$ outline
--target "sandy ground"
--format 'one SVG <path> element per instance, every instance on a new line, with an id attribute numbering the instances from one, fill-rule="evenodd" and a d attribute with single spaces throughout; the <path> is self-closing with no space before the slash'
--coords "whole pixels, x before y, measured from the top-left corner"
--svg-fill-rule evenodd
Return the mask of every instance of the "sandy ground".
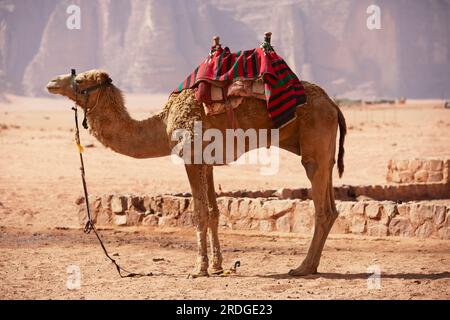
<path id="1" fill-rule="evenodd" d="M 231 267 L 237 259 L 241 264 L 236 273 L 228 277 L 217 277 L 186 279 L 195 258 L 196 244 L 190 230 L 167 230 L 163 232 L 156 230 L 137 231 L 133 229 L 102 231 L 106 243 L 119 263 L 135 272 L 152 273 L 156 275 L 148 278 L 119 278 L 114 267 L 104 256 L 93 235 L 85 236 L 80 230 L 28 230 L 7 228 L 2 230 L 0 248 L 0 298 L 65 299 L 275 299 L 450 299 L 450 257 L 448 241 L 408 239 L 381 239 L 332 235 L 327 242 L 319 274 L 302 278 L 294 278 L 286 275 L 289 268 L 296 267 L 306 253 L 309 237 L 275 234 L 270 236 L 246 232 L 241 234 L 222 232 L 222 244 L 226 268 Z M 73 285 L 72 276 L 68 274 L 67 268 L 75 265 L 80 269 L 80 289 L 68 290 L 67 281 Z M 369 279 L 375 267 L 380 269 L 380 287 L 368 287 L 373 281 Z"/>
<path id="2" fill-rule="evenodd" d="M 299 238 L 276 235 L 222 233 L 226 260 L 229 265 L 236 259 L 240 259 L 243 265 L 238 275 L 228 278 L 197 279 L 194 286 L 192 281 L 184 278 L 194 264 L 194 232 L 187 230 L 169 232 L 140 230 L 131 232 L 118 230 L 105 232 L 105 237 L 120 254 L 120 260 L 134 269 L 161 271 L 164 275 L 147 279 L 118 279 L 112 266 L 103 259 L 100 249 L 92 236 L 84 236 L 80 230 L 60 230 L 78 227 L 74 199 L 82 193 L 79 172 L 79 161 L 73 141 L 73 114 L 70 102 L 64 99 L 36 99 L 8 96 L 10 103 L 0 103 L 0 256 L 0 298 L 272 298 L 450 298 L 449 259 L 450 245 L 448 241 L 403 239 L 381 239 L 333 236 L 326 246 L 320 275 L 304 279 L 295 279 L 284 276 L 288 269 L 296 266 L 304 255 L 309 236 Z M 346 171 L 343 179 L 335 179 L 335 184 L 381 184 L 385 182 L 386 165 L 389 158 L 450 157 L 450 110 L 445 110 L 440 102 L 430 101 L 392 107 L 343 108 L 350 129 L 346 144 Z M 87 133 L 82 132 L 82 143 L 94 147 L 86 148 L 85 159 L 90 194 L 187 192 L 189 187 L 183 167 L 174 165 L 169 158 L 138 160 L 122 156 L 104 148 Z M 259 167 L 246 165 L 215 168 L 215 182 L 225 190 L 244 188 L 250 189 L 310 186 L 299 158 L 282 151 L 280 171 L 275 175 L 268 177 L 259 174 Z M 132 116 L 141 120 L 160 108 L 166 96 L 131 96 L 127 100 Z M 65 288 L 66 269 L 69 264 L 80 265 L 84 281 L 80 290 L 70 291 Z M 383 274 L 381 290 L 367 290 L 367 266 L 379 263 Z M 165 261 L 153 262 L 151 257 L 164 257 Z"/>

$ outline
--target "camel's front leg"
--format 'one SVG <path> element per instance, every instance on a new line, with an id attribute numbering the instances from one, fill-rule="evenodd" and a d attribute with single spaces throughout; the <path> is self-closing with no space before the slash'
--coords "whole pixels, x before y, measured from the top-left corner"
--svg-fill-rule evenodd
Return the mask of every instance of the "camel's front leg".
<path id="1" fill-rule="evenodd" d="M 207 244 L 208 214 L 207 186 L 206 171 L 206 166 L 202 165 L 186 165 L 186 169 L 190 184 L 194 203 L 193 221 L 196 227 L 197 241 L 198 248 L 196 266 L 194 270 L 191 274 L 193 278 L 205 276 L 208 276 L 208 267 Z"/>
<path id="2" fill-rule="evenodd" d="M 213 167 L 208 165 L 207 170 L 207 188 L 208 202 L 209 224 L 208 222 L 209 230 L 209 236 L 212 254 L 212 274 L 219 274 L 223 272 L 222 263 L 223 260 L 220 247 L 220 243 L 218 234 L 219 214 L 220 214 L 218 209 L 215 190 L 214 186 L 213 171 Z"/>

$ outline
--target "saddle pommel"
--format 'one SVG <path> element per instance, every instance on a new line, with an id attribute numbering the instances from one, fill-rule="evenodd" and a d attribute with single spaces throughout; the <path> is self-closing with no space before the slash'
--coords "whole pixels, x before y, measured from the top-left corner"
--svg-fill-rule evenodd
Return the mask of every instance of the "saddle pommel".
<path id="1" fill-rule="evenodd" d="M 220 37 L 218 36 L 214 36 L 213 39 L 213 46 L 220 46 Z"/>
<path id="2" fill-rule="evenodd" d="M 271 40 L 272 32 L 265 32 L 264 35 L 264 41 L 268 43 L 269 45 L 271 42 Z"/>

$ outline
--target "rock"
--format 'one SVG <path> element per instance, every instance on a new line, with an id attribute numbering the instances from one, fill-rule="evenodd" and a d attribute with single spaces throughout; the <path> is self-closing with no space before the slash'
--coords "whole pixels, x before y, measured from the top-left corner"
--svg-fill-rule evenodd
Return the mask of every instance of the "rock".
<path id="1" fill-rule="evenodd" d="M 255 199 L 247 198 L 243 198 L 239 205 L 239 217 L 242 218 L 250 217 L 251 218 L 255 216 L 255 211 L 253 207 L 253 200 Z"/>
<path id="2" fill-rule="evenodd" d="M 377 225 L 368 226 L 367 230 L 367 234 L 370 236 L 383 237 L 388 236 L 389 232 L 389 230 L 387 226 L 382 224 L 375 224 Z"/>
<path id="3" fill-rule="evenodd" d="M 381 218 L 381 205 L 377 202 L 370 202 L 367 206 L 365 210 L 367 216 L 372 219 L 377 219 L 377 220 Z"/>
<path id="4" fill-rule="evenodd" d="M 119 226 L 123 226 L 127 225 L 127 215 L 114 215 L 113 221 L 115 225 Z"/>
<path id="5" fill-rule="evenodd" d="M 149 206 L 150 207 L 146 208 L 155 214 L 162 215 L 162 209 L 163 197 L 161 196 L 157 196 L 155 197 L 151 197 L 149 200 Z"/>
<path id="6" fill-rule="evenodd" d="M 409 217 L 410 209 L 410 205 L 406 203 L 402 203 L 404 204 L 398 204 L 397 207 L 398 214 L 403 217 Z"/>
<path id="7" fill-rule="evenodd" d="M 414 160 L 410 160 L 409 163 L 408 169 L 413 173 L 418 171 L 422 166 L 422 161 L 418 159 L 412 159 Z"/>
<path id="8" fill-rule="evenodd" d="M 431 221 L 426 221 L 416 229 L 415 234 L 417 237 L 422 238 L 426 238 L 430 237 L 433 232 L 433 226 Z"/>
<path id="9" fill-rule="evenodd" d="M 339 216 L 346 217 L 351 215 L 352 211 L 352 207 L 354 206 L 355 202 L 347 201 L 340 201 L 336 203 L 336 206 L 339 213 Z"/>
<path id="10" fill-rule="evenodd" d="M 363 202 L 357 202 L 353 205 L 352 209 L 352 213 L 355 214 L 359 215 L 363 215 L 365 214 L 365 210 L 367 203 Z"/>
<path id="11" fill-rule="evenodd" d="M 101 196 L 102 207 L 105 209 L 107 209 L 111 210 L 111 201 L 113 197 L 113 195 L 109 194 L 110 195 L 105 194 Z"/>
<path id="12" fill-rule="evenodd" d="M 239 205 L 242 200 L 241 198 L 233 198 L 231 199 L 230 210 L 230 218 L 234 220 L 238 219 L 240 217 L 239 206 Z"/>
<path id="13" fill-rule="evenodd" d="M 237 220 L 233 222 L 233 230 L 250 230 L 251 228 L 252 223 L 252 219 L 248 217 L 245 217 L 245 218 Z"/>
<path id="14" fill-rule="evenodd" d="M 387 217 L 391 218 L 395 217 L 398 213 L 397 204 L 391 201 L 384 201 L 383 203 L 382 201 L 383 214 L 384 212 L 387 216 Z"/>
<path id="15" fill-rule="evenodd" d="M 391 181 L 395 183 L 401 183 L 401 179 L 399 171 L 393 171 L 390 177 L 391 177 Z"/>
<path id="16" fill-rule="evenodd" d="M 272 195 L 281 199 L 288 199 L 292 198 L 293 192 L 291 189 L 285 188 L 280 188 Z"/>
<path id="17" fill-rule="evenodd" d="M 145 212 L 146 210 L 143 199 L 143 197 L 139 196 L 130 196 L 128 199 L 128 209 L 133 210 L 140 212 Z"/>
<path id="18" fill-rule="evenodd" d="M 177 224 L 177 222 L 175 218 L 171 216 L 163 216 L 159 218 L 158 222 L 158 226 L 161 227 L 175 227 Z"/>
<path id="19" fill-rule="evenodd" d="M 414 175 L 414 181 L 419 183 L 423 183 L 427 182 L 428 178 L 428 171 L 424 170 L 418 170 Z"/>
<path id="20" fill-rule="evenodd" d="M 357 234 L 361 234 L 365 232 L 366 226 L 366 221 L 364 217 L 358 216 L 353 216 L 352 221 L 352 223 L 350 229 L 351 232 Z"/>
<path id="21" fill-rule="evenodd" d="M 274 231 L 274 222 L 270 220 L 260 220 L 259 223 L 259 230 L 265 232 L 269 232 Z"/>
<path id="22" fill-rule="evenodd" d="M 427 182 L 439 182 L 443 181 L 444 177 L 443 176 L 443 172 L 430 172 L 428 176 L 428 178 Z"/>
<path id="23" fill-rule="evenodd" d="M 183 208 L 184 206 L 184 198 L 182 198 L 171 196 L 164 196 L 162 200 L 162 210 L 163 215 L 176 217 L 180 215 L 182 211 L 180 207 L 180 200 L 183 200 Z"/>
<path id="24" fill-rule="evenodd" d="M 408 171 L 403 171 L 399 173 L 400 182 L 403 183 L 412 183 L 414 181 L 414 177 L 412 172 Z"/>
<path id="25" fill-rule="evenodd" d="M 444 161 L 443 175 L 444 183 L 450 183 L 450 159 Z"/>
<path id="26" fill-rule="evenodd" d="M 294 207 L 294 201 L 292 200 L 270 200 L 272 201 L 267 201 L 263 203 L 261 212 L 259 213 L 261 214 L 256 217 L 259 219 L 263 219 L 272 218 L 276 219 L 288 213 L 293 211 Z"/>
<path id="27" fill-rule="evenodd" d="M 228 217 L 230 214 L 230 207 L 232 200 L 232 198 L 228 197 L 221 197 L 217 199 L 218 208 L 220 213 L 220 214 Z"/>
<path id="28" fill-rule="evenodd" d="M 356 197 L 356 199 L 358 202 L 361 201 L 373 201 L 374 199 L 365 195 L 360 195 Z"/>
<path id="29" fill-rule="evenodd" d="M 84 196 L 80 196 L 75 200 L 75 204 L 78 205 L 84 204 L 85 200 Z"/>
<path id="30" fill-rule="evenodd" d="M 127 198 L 124 196 L 113 196 L 111 200 L 111 209 L 113 213 L 124 213 L 127 208 Z"/>
<path id="31" fill-rule="evenodd" d="M 442 171 L 443 167 L 443 162 L 442 160 L 438 160 L 434 159 L 432 160 L 428 160 L 425 164 L 425 169 L 431 171 Z"/>
<path id="32" fill-rule="evenodd" d="M 439 225 L 444 224 L 446 218 L 447 212 L 447 207 L 443 205 L 435 205 L 434 208 L 434 221 L 436 225 Z"/>
<path id="33" fill-rule="evenodd" d="M 145 195 L 142 199 L 144 208 L 146 209 L 144 210 L 147 210 L 151 212 L 152 211 L 151 208 L 151 203 L 153 200 L 154 199 L 150 196 Z"/>
<path id="34" fill-rule="evenodd" d="M 189 209 L 190 203 L 192 198 L 186 197 L 179 197 L 179 202 L 180 208 L 179 206 L 180 212 L 181 213 L 182 213 Z"/>
<path id="35" fill-rule="evenodd" d="M 87 213 L 84 207 L 80 205 L 78 208 L 78 212 L 77 213 L 79 225 L 84 226 L 88 220 L 87 217 Z"/>
<path id="36" fill-rule="evenodd" d="M 276 220 L 276 230 L 282 232 L 291 232 L 292 228 L 291 223 L 292 217 L 292 213 L 288 214 L 287 214 L 281 217 Z"/>
<path id="37" fill-rule="evenodd" d="M 311 231 L 314 224 L 314 219 L 313 210 L 310 205 L 312 201 L 307 200 L 305 201 L 297 201 L 295 204 L 295 208 L 291 216 L 292 220 L 291 225 L 291 232 L 300 233 L 305 233 L 309 234 Z"/>
<path id="38" fill-rule="evenodd" d="M 434 215 L 433 212 L 433 205 L 429 204 L 415 204 L 411 206 L 410 213 L 410 220 L 412 224 L 412 225 L 416 227 L 420 225 L 426 220 L 432 220 Z"/>
<path id="39" fill-rule="evenodd" d="M 448 226 L 444 227 L 443 227 L 438 230 L 438 234 L 440 239 L 449 240 L 450 240 L 450 227 Z"/>
<path id="40" fill-rule="evenodd" d="M 348 216 L 338 216 L 338 217 L 335 221 L 331 230 L 330 231 L 331 234 L 345 234 L 350 233 L 351 221 L 350 221 Z"/>
<path id="41" fill-rule="evenodd" d="M 194 225 L 192 217 L 192 211 L 187 210 L 184 212 L 178 217 L 177 222 L 177 226 L 186 227 L 190 227 Z"/>
<path id="42" fill-rule="evenodd" d="M 388 229 L 389 229 L 389 234 L 394 236 L 398 236 L 409 237 L 413 235 L 413 231 L 412 226 L 408 218 L 399 216 L 395 217 L 390 221 Z"/>
<path id="43" fill-rule="evenodd" d="M 140 225 L 144 217 L 144 213 L 133 209 L 129 210 L 127 210 L 126 215 L 127 216 L 126 223 L 129 226 L 136 226 Z"/>
<path id="44" fill-rule="evenodd" d="M 229 220 L 228 220 L 227 216 L 221 214 L 219 217 L 219 226 L 224 227 L 228 227 Z"/>
<path id="45" fill-rule="evenodd" d="M 391 159 L 389 159 L 387 164 L 387 168 L 389 169 L 393 169 L 393 160 Z M 393 170 L 388 170 L 391 171 Z"/>
<path id="46" fill-rule="evenodd" d="M 148 215 L 143 218 L 142 223 L 143 226 L 157 226 L 158 224 L 158 220 L 159 220 L 157 216 L 155 215 Z"/>
<path id="47" fill-rule="evenodd" d="M 396 169 L 399 171 L 404 171 L 408 169 L 409 164 L 409 160 L 400 160 L 396 161 Z"/>

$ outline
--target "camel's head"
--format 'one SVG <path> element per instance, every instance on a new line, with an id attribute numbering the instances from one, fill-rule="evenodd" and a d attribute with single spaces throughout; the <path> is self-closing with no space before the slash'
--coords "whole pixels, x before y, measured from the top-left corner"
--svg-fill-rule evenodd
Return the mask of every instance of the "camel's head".
<path id="1" fill-rule="evenodd" d="M 85 89 L 93 87 L 108 82 L 109 76 L 106 72 L 97 69 L 93 69 L 79 74 L 75 77 L 76 86 L 79 93 Z M 75 93 L 72 87 L 72 78 L 71 74 L 64 74 L 56 77 L 49 81 L 46 87 L 49 93 L 62 95 L 67 97 L 72 100 L 75 100 Z M 98 93 L 97 91 L 93 92 L 89 94 L 89 100 L 95 100 Z M 77 98 L 77 103 L 81 106 L 83 106 L 83 97 L 80 93 Z"/>

